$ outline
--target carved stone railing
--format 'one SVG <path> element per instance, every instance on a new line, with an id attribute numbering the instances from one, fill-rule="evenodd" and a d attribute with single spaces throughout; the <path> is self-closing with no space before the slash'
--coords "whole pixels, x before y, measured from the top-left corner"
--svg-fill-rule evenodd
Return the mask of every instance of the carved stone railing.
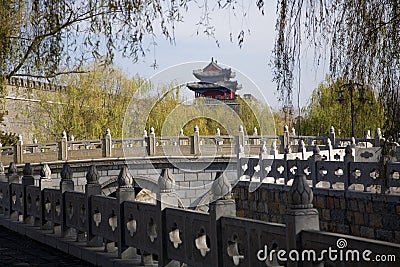
<path id="1" fill-rule="evenodd" d="M 288 159 L 288 154 L 282 159 L 260 153 L 259 157 L 239 157 L 238 161 L 237 170 L 239 180 L 260 183 L 265 183 L 287 185 L 291 184 L 295 175 L 300 174 L 305 175 L 310 185 L 316 188 L 341 190 L 348 191 L 355 191 L 389 193 L 400 193 L 400 162 L 390 162 L 387 164 L 384 177 L 378 177 L 382 172 L 381 167 L 378 162 L 354 162 L 354 151 L 348 146 L 344 152 L 343 161 L 331 160 L 323 160 L 322 154 L 316 146 L 311 156 L 302 158 L 292 159 Z M 299 157 L 302 154 L 296 153 Z"/>
<path id="2" fill-rule="evenodd" d="M 262 151 L 268 158 L 283 159 L 307 159 L 313 155 L 313 150 L 317 146 L 323 160 L 343 160 L 345 155 L 345 147 L 340 146 L 346 144 L 346 139 L 335 138 L 333 126 L 329 137 L 315 137 L 307 136 L 299 137 L 289 133 L 286 126 L 284 136 L 259 136 L 255 127 L 253 135 L 245 135 L 241 126 L 237 136 L 221 136 L 218 128 L 214 136 L 201 136 L 198 128 L 196 125 L 193 136 L 184 136 L 183 131 L 177 136 L 169 136 L 157 137 L 152 127 L 149 134 L 145 130 L 142 138 L 112 138 L 108 128 L 103 140 L 74 140 L 73 136 L 68 137 L 64 131 L 59 142 L 41 144 L 36 142 L 32 144 L 24 144 L 21 135 L 15 145 L 0 147 L 0 161 L 7 165 L 11 162 L 19 163 L 32 162 L 48 162 L 60 160 L 70 160 L 103 158 L 127 158 L 132 157 L 173 156 L 211 156 L 236 157 L 237 152 L 247 155 L 258 155 Z M 358 161 L 377 161 L 379 153 L 379 147 L 371 147 L 373 143 L 379 145 L 383 139 L 378 130 L 375 139 L 368 138 L 362 139 L 350 139 L 350 147 L 356 151 L 356 157 Z M 371 144 L 366 147 L 366 143 Z"/>
<path id="3" fill-rule="evenodd" d="M 14 230 L 99 266 L 123 266 L 119 264 L 142 264 L 139 266 L 179 266 L 184 263 L 190 266 L 278 266 L 282 265 L 297 266 L 294 261 L 282 262 L 275 256 L 267 257 L 271 250 L 284 250 L 323 249 L 333 245 L 340 238 L 348 238 L 350 247 L 355 249 L 367 247 L 377 253 L 382 252 L 393 254 L 395 260 L 399 260 L 400 245 L 391 243 L 323 232 L 319 231 L 318 213 L 312 206 L 313 194 L 303 175 L 296 175 L 289 193 L 287 216 L 288 225 L 266 222 L 236 217 L 235 200 L 231 198 L 231 187 L 225 175 L 218 175 L 212 186 L 213 199 L 209 204 L 209 213 L 182 209 L 178 208 L 174 188 L 174 179 L 171 173 L 164 169 L 158 181 L 159 188 L 156 204 L 135 201 L 134 181 L 127 168 L 123 168 L 118 177 L 118 185 L 116 197 L 100 196 L 99 173 L 91 166 L 86 176 L 85 192 L 75 192 L 71 189 L 72 173 L 66 163 L 61 174 L 60 190 L 45 188 L 33 185 L 32 169 L 29 165 L 25 166 L 21 183 L 0 182 L 0 224 Z M 323 264 L 330 261 L 325 259 L 315 261 Z"/>

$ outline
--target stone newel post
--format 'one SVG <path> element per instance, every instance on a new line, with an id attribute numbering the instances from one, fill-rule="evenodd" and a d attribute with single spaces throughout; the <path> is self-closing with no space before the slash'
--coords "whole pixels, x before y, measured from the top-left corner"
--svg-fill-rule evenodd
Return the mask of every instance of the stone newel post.
<path id="1" fill-rule="evenodd" d="M 7 182 L 6 176 L 5 175 L 3 163 L 0 161 L 0 182 Z"/>
<path id="2" fill-rule="evenodd" d="M 74 183 L 72 179 L 73 173 L 68 163 L 65 163 L 61 171 L 61 175 L 60 188 L 62 195 L 62 205 L 61 203 L 63 214 L 67 214 L 65 213 L 67 206 L 66 208 L 65 199 L 65 195 L 64 193 L 68 191 L 74 191 Z M 65 216 L 63 216 L 60 231 L 61 229 L 61 235 L 64 237 L 70 237 L 73 233 L 72 229 L 67 229 L 66 224 L 66 220 Z"/>
<path id="3" fill-rule="evenodd" d="M 281 142 L 281 150 L 283 153 L 285 149 L 289 147 L 290 147 L 290 138 L 289 129 L 287 125 L 284 126 L 284 131 Z"/>
<path id="4" fill-rule="evenodd" d="M 127 166 L 124 166 L 121 170 L 118 176 L 118 186 L 116 194 L 117 200 L 120 205 L 120 209 L 118 221 L 119 225 L 118 229 L 122 232 L 118 235 L 122 238 L 118 243 L 118 256 L 123 259 L 131 259 L 138 255 L 137 254 L 136 248 L 122 246 L 124 236 L 123 229 L 126 227 L 124 226 L 125 218 L 123 203 L 125 201 L 135 201 L 135 191 L 133 185 L 132 187 L 133 182 L 133 178 Z"/>
<path id="5" fill-rule="evenodd" d="M 51 170 L 47 163 L 46 163 L 41 167 L 40 172 L 39 187 L 40 187 L 42 191 L 45 188 L 51 188 L 52 185 Z"/>
<path id="6" fill-rule="evenodd" d="M 155 131 L 153 127 L 150 128 L 150 133 L 148 139 L 147 137 L 148 143 L 147 141 L 148 149 L 148 154 L 149 156 L 153 156 L 155 153 L 156 148 Z"/>
<path id="7" fill-rule="evenodd" d="M 74 183 L 72 179 L 73 173 L 68 163 L 65 163 L 62 168 L 61 173 L 60 189 L 62 193 L 66 192 L 67 191 L 74 191 Z"/>
<path id="8" fill-rule="evenodd" d="M 166 208 L 178 208 L 179 204 L 178 196 L 175 191 L 175 179 L 170 169 L 162 169 L 161 173 L 158 179 L 158 185 L 159 191 L 157 194 L 157 204 L 160 210 L 160 222 L 165 221 L 165 212 L 162 211 Z M 171 260 L 166 257 L 167 253 L 164 243 L 165 242 L 162 238 L 161 243 L 162 251 L 161 249 L 159 256 L 159 266 L 170 266 L 172 267 L 181 266 L 178 261 Z M 151 255 L 144 254 L 143 262 L 148 264 L 152 262 Z M 168 233 L 168 231 L 165 227 L 164 223 L 161 233 Z"/>
<path id="9" fill-rule="evenodd" d="M 200 144 L 199 127 L 196 125 L 195 124 L 193 136 L 191 138 L 191 154 L 198 155 L 200 152 Z"/>
<path id="10" fill-rule="evenodd" d="M 18 183 L 20 182 L 19 175 L 17 173 L 16 163 L 12 162 L 9 164 L 7 176 L 8 182 L 9 184 L 14 183 Z"/>
<path id="11" fill-rule="evenodd" d="M 99 179 L 99 175 L 97 170 L 95 166 L 91 165 L 93 166 L 90 166 L 89 170 L 86 175 L 85 195 L 86 197 L 86 205 L 85 214 L 81 214 L 86 217 L 86 223 L 87 221 L 86 228 L 87 235 L 86 237 L 87 245 L 90 246 L 102 246 L 102 242 L 101 238 L 93 236 L 91 233 L 91 211 L 92 210 L 91 203 L 91 196 L 97 195 L 101 195 L 101 187 L 98 180 Z"/>
<path id="12" fill-rule="evenodd" d="M 213 202 L 210 203 L 209 210 L 210 215 L 212 219 L 217 220 L 223 216 L 236 216 L 236 207 L 235 200 L 231 196 L 232 187 L 226 176 L 222 172 L 218 172 L 214 181 L 211 188 L 211 191 L 213 195 Z"/>
<path id="13" fill-rule="evenodd" d="M 178 207 L 178 199 L 177 195 L 175 191 L 175 179 L 172 174 L 170 169 L 163 169 L 158 179 L 158 188 L 159 186 L 158 201 L 159 201 L 161 210 L 162 210 L 168 207 L 172 207 L 174 208 Z"/>
<path id="14" fill-rule="evenodd" d="M 104 140 L 103 155 L 105 157 L 112 157 L 112 142 L 111 133 L 109 128 L 107 128 Z"/>
<path id="15" fill-rule="evenodd" d="M 245 143 L 244 132 L 243 125 L 240 125 L 239 128 L 237 143 L 237 148 L 235 149 L 239 152 L 242 146 L 244 149 Z"/>
<path id="16" fill-rule="evenodd" d="M 213 196 L 212 201 L 209 205 L 210 223 L 215 226 L 211 228 L 211 235 L 217 237 L 211 245 L 211 249 L 216 251 L 215 256 L 214 262 L 219 261 L 217 266 L 222 266 L 222 254 L 227 252 L 221 249 L 218 245 L 218 241 L 216 241 L 220 239 L 221 232 L 217 229 L 220 229 L 220 224 L 219 219 L 224 216 L 236 216 L 236 205 L 235 201 L 231 196 L 232 187 L 226 176 L 222 172 L 218 172 L 214 181 L 212 185 L 211 190 Z"/>
<path id="17" fill-rule="evenodd" d="M 31 222 L 27 214 L 27 197 L 26 199 L 27 191 L 27 186 L 31 185 L 35 185 L 34 184 L 33 170 L 30 163 L 26 163 L 23 170 L 22 184 L 23 186 L 23 208 L 24 206 L 23 213 L 23 220 L 27 223 Z"/>
<path id="18" fill-rule="evenodd" d="M 331 144 L 335 149 L 336 145 L 335 130 L 336 129 L 332 126 L 331 125 L 329 132 L 329 138 L 331 142 Z"/>
<path id="19" fill-rule="evenodd" d="M 23 161 L 23 142 L 21 134 L 20 136 L 19 134 L 17 142 L 15 146 L 14 162 L 15 161 L 17 163 L 22 163 Z"/>
<path id="20" fill-rule="evenodd" d="M 68 144 L 67 135 L 65 131 L 64 130 L 62 134 L 61 141 L 59 143 L 59 160 L 67 160 L 68 158 L 68 151 L 67 153 L 68 148 Z"/>
<path id="21" fill-rule="evenodd" d="M 319 220 L 318 211 L 314 208 L 312 203 L 313 199 L 313 193 L 306 180 L 306 176 L 297 174 L 295 176 L 293 184 L 289 192 L 288 199 L 288 208 L 286 216 L 286 246 L 287 252 L 295 249 L 299 251 L 301 247 L 299 241 L 299 235 L 302 230 L 319 230 Z M 298 266 L 298 263 L 289 261 L 287 266 Z"/>

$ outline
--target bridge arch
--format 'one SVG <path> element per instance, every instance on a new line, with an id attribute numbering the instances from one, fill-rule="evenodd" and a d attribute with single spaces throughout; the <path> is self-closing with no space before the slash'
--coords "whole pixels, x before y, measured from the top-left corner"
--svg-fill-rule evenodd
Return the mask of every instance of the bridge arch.
<path id="1" fill-rule="evenodd" d="M 154 193 L 157 193 L 159 189 L 158 190 L 158 186 L 157 179 L 156 181 L 153 177 L 143 176 L 135 176 L 133 177 L 134 183 L 133 181 L 133 186 L 135 189 L 135 195 L 139 195 L 137 194 L 144 188 Z M 100 185 L 102 190 L 102 195 L 115 197 L 116 196 L 116 192 L 118 185 L 118 177 L 116 176 L 117 177 L 112 177 L 107 180 Z"/>

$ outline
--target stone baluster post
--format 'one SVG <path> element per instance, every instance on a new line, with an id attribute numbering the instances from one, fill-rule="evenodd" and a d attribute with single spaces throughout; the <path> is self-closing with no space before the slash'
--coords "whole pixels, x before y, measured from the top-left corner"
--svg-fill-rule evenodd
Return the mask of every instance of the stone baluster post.
<path id="1" fill-rule="evenodd" d="M 137 252 L 136 248 L 123 246 L 121 244 L 125 243 L 124 238 L 125 221 L 125 218 L 123 202 L 128 201 L 135 201 L 135 190 L 133 186 L 133 178 L 127 166 L 124 166 L 121 170 L 118 176 L 118 186 L 117 190 L 116 195 L 117 200 L 120 205 L 118 223 L 119 224 L 118 228 L 120 233 L 119 236 L 121 238 L 118 243 L 118 256 L 122 259 L 132 259 L 137 256 Z"/>
<path id="2" fill-rule="evenodd" d="M 352 149 L 350 145 L 347 145 L 345 149 L 344 163 L 345 169 L 346 170 L 343 170 L 345 175 L 344 176 L 344 190 L 346 191 L 348 188 L 349 184 L 349 180 L 351 173 L 350 166 L 350 162 L 355 162 L 354 149 L 353 147 Z"/>
<path id="3" fill-rule="evenodd" d="M 281 142 L 281 151 L 284 152 L 286 148 L 290 147 L 290 137 L 289 130 L 287 125 L 284 126 L 284 131 Z"/>
<path id="4" fill-rule="evenodd" d="M 28 206 L 27 205 L 27 196 L 26 192 L 27 186 L 31 185 L 35 185 L 34 184 L 33 170 L 30 163 L 26 163 L 23 170 L 22 182 L 23 188 L 23 212 L 22 217 L 24 222 L 27 223 L 33 223 L 28 216 L 27 213 Z"/>
<path id="5" fill-rule="evenodd" d="M 150 129 L 150 133 L 148 139 L 147 146 L 148 144 L 148 155 L 151 156 L 155 155 L 156 146 L 155 133 L 154 129 L 152 126 Z"/>
<path id="6" fill-rule="evenodd" d="M 305 175 L 296 174 L 292 185 L 288 194 L 288 208 L 286 214 L 286 251 L 297 250 L 301 254 L 300 232 L 304 230 L 319 230 L 319 218 L 317 209 L 313 208 L 313 193 L 310 187 L 308 186 Z M 289 260 L 286 266 L 292 267 L 303 266 L 307 266 L 307 262 L 301 263 L 297 262 L 293 262 Z"/>
<path id="7" fill-rule="evenodd" d="M 191 138 L 191 154 L 197 155 L 200 154 L 200 141 L 199 132 L 199 128 L 196 124 L 194 128 L 194 133 L 192 137 Z"/>
<path id="8" fill-rule="evenodd" d="M 42 190 L 46 188 L 51 188 L 53 183 L 51 175 L 51 170 L 47 163 L 46 163 L 41 167 L 40 172 L 39 186 L 41 189 Z"/>
<path id="9" fill-rule="evenodd" d="M 288 170 L 287 160 L 292 159 L 291 151 L 290 147 L 286 147 L 284 150 L 284 154 L 283 156 L 284 162 L 284 166 L 285 170 Z M 289 182 L 288 175 L 288 171 L 286 171 L 284 177 L 284 184 L 287 184 L 288 180 Z"/>
<path id="10" fill-rule="evenodd" d="M 329 138 L 331 142 L 331 145 L 335 148 L 337 147 L 335 135 L 335 130 L 334 126 L 331 126 L 329 132 Z"/>
<path id="11" fill-rule="evenodd" d="M 61 211 L 62 217 L 60 229 L 60 233 L 63 237 L 67 236 L 71 236 L 73 234 L 71 230 L 66 228 L 66 211 L 65 194 L 63 194 L 67 191 L 74 191 L 74 183 L 72 179 L 73 175 L 73 173 L 68 163 L 65 163 L 61 171 L 60 176 L 61 174 L 60 188 L 62 195 Z M 57 232 L 57 228 L 55 228 L 55 232 Z"/>
<path id="12" fill-rule="evenodd" d="M 74 191 L 74 183 L 72 179 L 73 175 L 73 173 L 68 163 L 65 163 L 62 168 L 61 173 L 60 189 L 62 193 L 66 192 L 67 191 Z"/>
<path id="13" fill-rule="evenodd" d="M 351 147 L 355 149 L 356 147 L 356 142 L 355 137 L 351 137 Z"/>
<path id="14" fill-rule="evenodd" d="M 216 134 L 215 143 L 217 147 L 217 152 L 219 150 L 218 146 L 219 146 L 223 145 L 223 141 L 220 137 L 221 133 L 220 132 L 220 128 L 217 128 L 216 130 Z"/>
<path id="15" fill-rule="evenodd" d="M 380 128 L 376 128 L 375 132 L 374 141 L 374 145 L 375 147 L 379 147 L 381 146 L 381 142 L 382 136 L 381 130 Z"/>
<path id="16" fill-rule="evenodd" d="M 274 160 L 277 156 L 279 151 L 278 151 L 276 143 L 276 140 L 274 140 L 271 145 L 270 154 L 272 156 L 273 156 Z"/>
<path id="17" fill-rule="evenodd" d="M 159 189 L 157 200 L 158 200 L 160 205 L 160 209 L 163 210 L 168 207 L 174 207 L 174 208 L 178 207 L 178 197 L 175 191 L 175 179 L 170 169 L 163 169 L 158 179 L 158 183 Z"/>
<path id="18" fill-rule="evenodd" d="M 370 139 L 371 138 L 371 134 L 370 130 L 365 130 L 364 133 L 364 138 L 366 139 Z"/>
<path id="19" fill-rule="evenodd" d="M 236 142 L 236 151 L 239 152 L 242 146 L 243 148 L 244 149 L 245 149 L 245 145 L 244 130 L 242 125 L 240 125 L 239 128 L 238 136 Z"/>
<path id="20" fill-rule="evenodd" d="M 18 174 L 17 173 L 17 168 L 15 163 L 13 162 L 11 162 L 8 168 L 7 179 L 9 184 L 14 183 L 20 183 L 20 178 Z"/>
<path id="21" fill-rule="evenodd" d="M 186 140 L 182 139 L 179 139 L 179 144 L 180 146 L 187 145 L 187 144 Z M 181 128 L 179 132 L 179 138 L 181 138 L 185 136 L 184 133 L 183 129 Z"/>
<path id="22" fill-rule="evenodd" d="M 243 166 L 248 166 L 247 161 L 248 163 L 248 159 L 245 158 L 244 147 L 242 146 L 240 146 L 237 155 L 237 179 L 239 180 L 242 175 L 243 175 L 246 170 Z M 244 165 L 245 164 L 247 165 Z"/>
<path id="23" fill-rule="evenodd" d="M 291 130 L 291 134 L 294 138 L 296 135 L 296 131 L 294 127 L 292 127 Z"/>
<path id="24" fill-rule="evenodd" d="M 253 141 L 253 145 L 259 145 L 261 144 L 260 139 L 258 139 L 254 138 Z M 254 127 L 253 132 L 253 137 L 259 136 L 258 135 L 258 131 L 256 127 Z"/>
<path id="25" fill-rule="evenodd" d="M 143 134 L 143 139 L 142 146 L 144 147 L 148 146 L 147 145 L 148 134 L 146 129 L 144 129 Z"/>
<path id="26" fill-rule="evenodd" d="M 19 135 L 15 146 L 14 157 L 14 162 L 19 163 L 23 163 L 23 144 L 22 135 Z"/>
<path id="27" fill-rule="evenodd" d="M 331 140 L 330 138 L 327 138 L 326 143 L 326 150 L 328 150 L 328 159 L 329 161 L 333 160 L 333 149 L 332 145 Z"/>
<path id="28" fill-rule="evenodd" d="M 313 151 L 313 155 L 309 158 L 310 164 L 311 177 L 314 189 L 317 183 L 316 181 L 318 169 L 317 168 L 317 162 L 322 160 L 322 156 L 320 154 L 320 150 L 318 145 L 315 145 Z"/>
<path id="29" fill-rule="evenodd" d="M 260 184 L 262 181 L 266 176 L 266 171 L 263 163 L 264 161 L 264 160 L 268 159 L 268 154 L 266 145 L 266 141 L 263 141 L 261 148 L 260 146 L 259 161 L 259 169 L 258 174 L 260 178 Z"/>
<path id="30" fill-rule="evenodd" d="M 165 213 L 162 211 L 166 208 L 176 208 L 179 206 L 179 202 L 178 197 L 175 191 L 175 179 L 170 169 L 163 169 L 158 179 L 158 183 L 159 191 L 157 194 L 157 204 L 160 210 L 160 217 L 159 221 L 162 227 L 165 227 L 165 223 L 161 223 L 165 220 Z M 161 266 L 166 266 L 168 263 L 168 266 L 180 266 L 178 262 L 174 261 L 170 261 L 166 256 L 167 254 L 166 247 L 163 243 L 165 242 L 164 239 L 161 239 L 161 245 L 162 251 L 160 252 L 161 258 L 160 256 L 159 262 L 161 259 Z M 152 255 L 144 255 L 143 260 L 144 263 L 152 263 Z M 167 235 L 169 230 L 165 228 L 161 228 L 161 232 L 163 235 Z"/>
<path id="31" fill-rule="evenodd" d="M 33 153 L 36 153 L 41 152 L 39 148 L 38 147 L 38 146 L 34 147 L 33 149 Z M 33 140 L 33 144 L 37 144 L 36 145 L 38 144 L 38 142 L 37 138 L 34 138 Z"/>
<path id="32" fill-rule="evenodd" d="M 211 223 L 212 226 L 210 236 L 213 236 L 213 244 L 211 244 L 212 248 L 217 251 L 214 254 L 216 258 L 212 262 L 219 262 L 214 266 L 222 266 L 222 254 L 227 252 L 222 250 L 220 246 L 218 246 L 218 240 L 221 240 L 221 231 L 219 230 L 221 226 L 219 220 L 223 216 L 236 216 L 236 205 L 234 200 L 231 195 L 232 187 L 225 174 L 221 172 L 218 172 L 214 181 L 211 188 L 211 192 L 213 196 L 212 201 L 209 205 L 209 211 Z M 238 257 L 240 262 L 240 255 L 234 255 Z"/>
<path id="33" fill-rule="evenodd" d="M 95 247 L 99 247 L 103 245 L 103 241 L 101 237 L 99 237 L 92 235 L 92 227 L 91 223 L 92 219 L 92 214 L 91 197 L 95 195 L 101 195 L 102 190 L 99 182 L 99 175 L 96 167 L 92 165 L 89 169 L 86 175 L 85 195 L 86 199 L 86 203 L 84 208 L 81 208 L 81 216 L 85 217 L 86 225 L 86 242 L 88 246 Z M 78 234 L 78 238 L 81 238 L 80 234 Z"/>
<path id="34" fill-rule="evenodd" d="M 63 131 L 61 139 L 59 143 L 59 160 L 67 160 L 68 158 L 68 144 L 67 135 L 65 131 Z"/>
<path id="35" fill-rule="evenodd" d="M 300 153 L 301 157 L 302 160 L 306 160 L 306 149 L 305 144 L 303 140 L 300 140 L 300 142 L 298 148 L 298 153 Z"/>
<path id="36" fill-rule="evenodd" d="M 349 145 L 347 145 L 345 149 L 345 153 L 344 160 L 346 163 L 349 162 L 354 162 L 355 160 L 354 152 L 354 148 L 353 148 Z"/>
<path id="37" fill-rule="evenodd" d="M 8 181 L 5 175 L 4 166 L 2 162 L 0 160 L 0 182 L 6 182 Z"/>
<path id="38" fill-rule="evenodd" d="M 112 157 L 112 140 L 111 133 L 109 128 L 107 128 L 105 136 L 103 143 L 103 157 Z"/>

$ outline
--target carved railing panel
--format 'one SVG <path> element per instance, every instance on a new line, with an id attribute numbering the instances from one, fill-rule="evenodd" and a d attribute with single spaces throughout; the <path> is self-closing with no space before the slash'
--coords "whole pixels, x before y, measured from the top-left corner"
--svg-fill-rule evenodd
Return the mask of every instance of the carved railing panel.
<path id="1" fill-rule="evenodd" d="M 316 178 L 315 182 L 318 187 L 323 187 L 331 189 L 335 188 L 336 189 L 344 189 L 348 187 L 348 175 L 345 162 L 336 161 L 316 161 Z"/>
<path id="2" fill-rule="evenodd" d="M 28 216 L 32 216 L 37 219 L 42 219 L 42 192 L 39 186 L 30 185 L 26 187 L 26 196 L 27 214 Z"/>
<path id="3" fill-rule="evenodd" d="M 270 223 L 248 219 L 235 217 L 222 217 L 220 220 L 220 229 L 218 230 L 221 234 L 221 239 L 219 245 L 220 251 L 222 258 L 223 266 L 268 266 L 265 261 L 260 261 L 257 257 L 257 255 L 260 250 L 264 250 L 266 245 L 269 250 L 273 249 L 277 250 L 286 248 L 286 230 L 285 225 Z"/>
<path id="4" fill-rule="evenodd" d="M 87 217 L 88 217 L 87 213 L 88 211 L 86 195 L 80 192 L 68 192 L 68 191 L 64 193 L 65 209 L 65 217 L 66 215 L 65 222 L 67 227 L 74 228 L 82 232 L 86 232 L 88 229 L 88 222 Z"/>
<path id="5" fill-rule="evenodd" d="M 366 163 L 360 162 L 349 162 L 349 186 L 353 185 L 363 185 L 364 189 L 364 192 L 369 191 L 374 189 L 368 187 L 380 187 L 384 184 L 384 180 L 379 178 L 379 163 L 375 162 L 370 162 Z"/>
<path id="6" fill-rule="evenodd" d="M 12 183 L 11 186 L 11 192 L 10 190 L 11 196 L 11 212 L 18 212 L 19 214 L 23 214 L 24 210 L 24 199 L 25 197 L 24 186 L 21 184 Z"/>
<path id="7" fill-rule="evenodd" d="M 214 266 L 217 250 L 215 246 L 217 237 L 212 235 L 213 232 L 211 227 L 210 216 L 205 213 L 186 210 L 167 208 L 165 211 L 165 223 L 166 247 L 168 258 L 186 263 L 190 266 Z"/>
<path id="8" fill-rule="evenodd" d="M 62 194 L 60 190 L 47 188 L 43 190 L 44 212 L 44 219 L 53 223 L 54 224 L 61 224 L 62 220 L 63 213 L 62 208 Z"/>
<path id="9" fill-rule="evenodd" d="M 119 205 L 116 199 L 111 197 L 99 196 L 92 196 L 90 202 L 91 200 L 91 209 L 90 213 L 91 227 L 91 234 L 102 237 L 110 241 L 119 242 L 119 233 L 120 233 L 118 220 L 119 216 Z"/>
<path id="10" fill-rule="evenodd" d="M 158 254 L 161 248 L 162 231 L 162 227 L 160 211 L 160 207 L 156 205 L 138 202 L 129 202 L 123 202 L 124 216 L 123 226 L 124 228 L 124 239 L 127 246 L 135 247 L 152 254 Z"/>
<path id="11" fill-rule="evenodd" d="M 10 184 L 7 182 L 0 182 L 0 207 L 2 208 L 1 212 L 5 215 L 9 215 L 10 213 L 10 191 Z"/>

